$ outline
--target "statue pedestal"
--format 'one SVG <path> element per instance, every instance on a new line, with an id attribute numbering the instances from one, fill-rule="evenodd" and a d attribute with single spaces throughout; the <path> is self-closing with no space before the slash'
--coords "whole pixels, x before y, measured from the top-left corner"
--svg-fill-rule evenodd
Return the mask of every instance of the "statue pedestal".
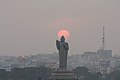
<path id="1" fill-rule="evenodd" d="M 53 72 L 52 72 L 51 76 L 49 76 L 48 80 L 79 80 L 77 78 L 72 71 L 68 70 L 57 70 Z"/>

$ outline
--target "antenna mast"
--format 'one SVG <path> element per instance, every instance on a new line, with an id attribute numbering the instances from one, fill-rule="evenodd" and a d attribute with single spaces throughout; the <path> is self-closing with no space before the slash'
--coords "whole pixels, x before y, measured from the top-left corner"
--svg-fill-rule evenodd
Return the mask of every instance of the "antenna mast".
<path id="1" fill-rule="evenodd" d="M 102 43 L 102 50 L 106 49 L 105 48 L 105 27 L 103 25 L 103 32 Z"/>

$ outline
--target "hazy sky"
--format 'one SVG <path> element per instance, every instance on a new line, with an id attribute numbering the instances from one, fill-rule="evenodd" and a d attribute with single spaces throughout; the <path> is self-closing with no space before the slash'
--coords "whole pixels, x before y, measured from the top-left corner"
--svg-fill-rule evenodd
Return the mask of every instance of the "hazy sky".
<path id="1" fill-rule="evenodd" d="M 64 29 L 64 28 L 70 31 L 71 36 L 69 40 L 70 48 L 69 54 L 81 54 L 85 51 L 95 51 L 101 47 L 102 27 L 103 26 L 107 27 L 106 28 L 106 49 L 111 49 L 113 50 L 113 54 L 120 54 L 120 0 L 0 0 L 0 55 L 25 55 L 43 53 L 43 52 L 48 53 L 57 52 L 56 46 L 55 45 L 55 41 L 58 37 L 57 38 L 57 33 L 60 29 Z"/>

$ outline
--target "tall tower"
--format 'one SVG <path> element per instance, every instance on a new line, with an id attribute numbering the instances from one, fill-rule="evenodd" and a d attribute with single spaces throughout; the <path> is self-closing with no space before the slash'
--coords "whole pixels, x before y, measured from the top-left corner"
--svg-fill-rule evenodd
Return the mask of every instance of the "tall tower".
<path id="1" fill-rule="evenodd" d="M 102 50 L 105 50 L 105 27 L 103 25 L 103 32 L 102 43 Z"/>
<path id="2" fill-rule="evenodd" d="M 102 46 L 100 50 L 98 50 L 99 60 L 99 70 L 103 75 L 104 78 L 105 74 L 111 71 L 111 60 L 112 54 L 112 50 L 106 50 L 105 47 L 105 27 L 103 26 L 102 40 Z"/>

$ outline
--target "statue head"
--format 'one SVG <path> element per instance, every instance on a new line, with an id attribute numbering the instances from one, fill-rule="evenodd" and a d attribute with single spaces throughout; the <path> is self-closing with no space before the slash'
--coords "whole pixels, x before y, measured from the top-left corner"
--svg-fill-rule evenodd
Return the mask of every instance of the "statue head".
<path id="1" fill-rule="evenodd" d="M 63 35 L 60 40 L 61 42 L 65 42 L 65 37 Z"/>

